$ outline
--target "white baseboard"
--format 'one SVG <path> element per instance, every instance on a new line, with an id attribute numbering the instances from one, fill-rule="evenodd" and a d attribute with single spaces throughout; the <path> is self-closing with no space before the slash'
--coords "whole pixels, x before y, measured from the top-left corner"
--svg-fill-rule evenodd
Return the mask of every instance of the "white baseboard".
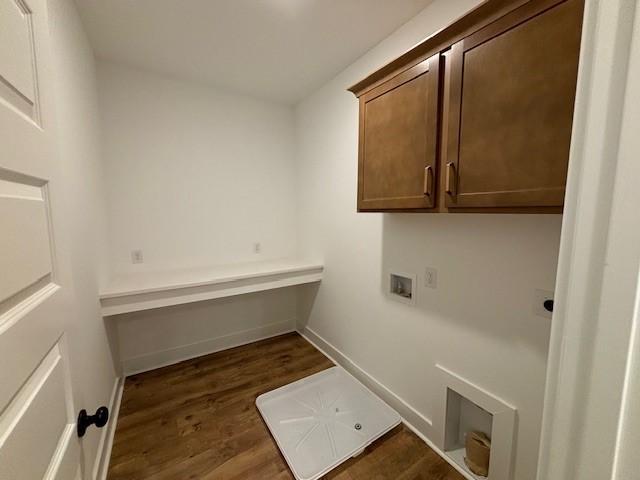
<path id="1" fill-rule="evenodd" d="M 122 364 L 124 375 L 128 376 L 174 364 L 183 361 L 261 340 L 283 334 L 295 331 L 295 319 L 274 323 L 243 331 L 186 345 L 122 360 Z"/>
<path id="2" fill-rule="evenodd" d="M 422 432 L 422 436 L 430 437 L 432 432 L 432 421 L 419 412 L 400 397 L 360 367 L 356 363 L 310 328 L 306 327 L 298 332 L 335 363 L 343 367 L 399 413 L 404 419 L 412 424 L 415 430 Z"/>
<path id="3" fill-rule="evenodd" d="M 110 413 L 108 424 L 102 431 L 95 462 L 92 476 L 93 480 L 105 480 L 107 476 L 113 441 L 116 429 L 124 385 L 124 377 L 116 377 L 108 408 Z"/>

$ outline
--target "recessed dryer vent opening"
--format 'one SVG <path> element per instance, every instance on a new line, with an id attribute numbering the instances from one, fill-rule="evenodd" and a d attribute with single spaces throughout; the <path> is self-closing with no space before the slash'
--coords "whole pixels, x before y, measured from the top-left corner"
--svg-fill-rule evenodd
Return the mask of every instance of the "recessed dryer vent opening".
<path id="1" fill-rule="evenodd" d="M 465 445 L 468 437 L 474 433 L 484 434 L 490 440 L 492 436 L 493 415 L 467 398 L 452 389 L 447 388 L 447 403 L 445 431 L 445 451 L 457 464 L 470 470 L 469 466 L 465 461 Z M 470 471 L 473 478 L 479 479 L 488 478 L 485 476 L 477 475 Z"/>
<path id="2" fill-rule="evenodd" d="M 434 419 L 434 429 L 439 436 L 438 443 L 448 460 L 470 480 L 511 480 L 516 409 L 491 393 L 437 364 L 440 375 L 441 404 Z M 471 438 L 485 439 L 490 446 L 487 476 L 475 474 L 465 460 L 468 455 L 466 448 L 466 439 Z"/>

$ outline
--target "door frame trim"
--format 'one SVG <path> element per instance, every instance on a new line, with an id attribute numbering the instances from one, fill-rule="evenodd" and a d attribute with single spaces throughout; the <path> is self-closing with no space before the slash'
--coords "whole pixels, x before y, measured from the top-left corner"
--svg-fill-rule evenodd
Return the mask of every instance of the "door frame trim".
<path id="1" fill-rule="evenodd" d="M 544 406 L 541 443 L 538 465 L 538 480 L 569 479 L 622 479 L 619 467 L 619 451 L 627 449 L 620 434 L 625 406 L 631 398 L 626 386 L 633 363 L 631 338 L 637 323 L 638 270 L 640 254 L 640 223 L 633 218 L 640 196 L 637 188 L 631 188 L 640 171 L 635 164 L 640 153 L 640 143 L 631 132 L 631 119 L 637 124 L 640 107 L 627 99 L 628 91 L 640 82 L 640 67 L 631 54 L 633 47 L 636 57 L 640 50 L 640 7 L 637 0 L 587 0 L 586 4 L 568 180 L 563 221 Z"/>

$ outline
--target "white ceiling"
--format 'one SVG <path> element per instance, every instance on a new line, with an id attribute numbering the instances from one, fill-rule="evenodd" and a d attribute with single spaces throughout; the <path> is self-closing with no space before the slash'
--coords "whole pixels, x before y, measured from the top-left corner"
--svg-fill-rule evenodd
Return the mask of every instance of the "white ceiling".
<path id="1" fill-rule="evenodd" d="M 77 0 L 85 26 L 97 57 L 161 73 L 205 83 L 261 98 L 293 104 L 311 93 L 424 8 L 432 0 Z"/>

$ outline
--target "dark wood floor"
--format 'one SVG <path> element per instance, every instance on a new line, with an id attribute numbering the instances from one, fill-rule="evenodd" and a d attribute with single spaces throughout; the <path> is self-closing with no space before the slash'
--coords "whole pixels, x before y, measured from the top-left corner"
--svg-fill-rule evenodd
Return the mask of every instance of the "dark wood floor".
<path id="1" fill-rule="evenodd" d="M 127 378 L 113 446 L 108 478 L 112 480 L 168 479 L 293 479 L 254 403 L 258 395 L 332 366 L 329 360 L 299 335 L 294 333 L 202 357 Z M 463 480 L 461 476 L 416 436 L 404 427 L 398 427 L 371 446 L 360 456 L 348 461 L 325 477 L 339 480 L 390 479 Z"/>

